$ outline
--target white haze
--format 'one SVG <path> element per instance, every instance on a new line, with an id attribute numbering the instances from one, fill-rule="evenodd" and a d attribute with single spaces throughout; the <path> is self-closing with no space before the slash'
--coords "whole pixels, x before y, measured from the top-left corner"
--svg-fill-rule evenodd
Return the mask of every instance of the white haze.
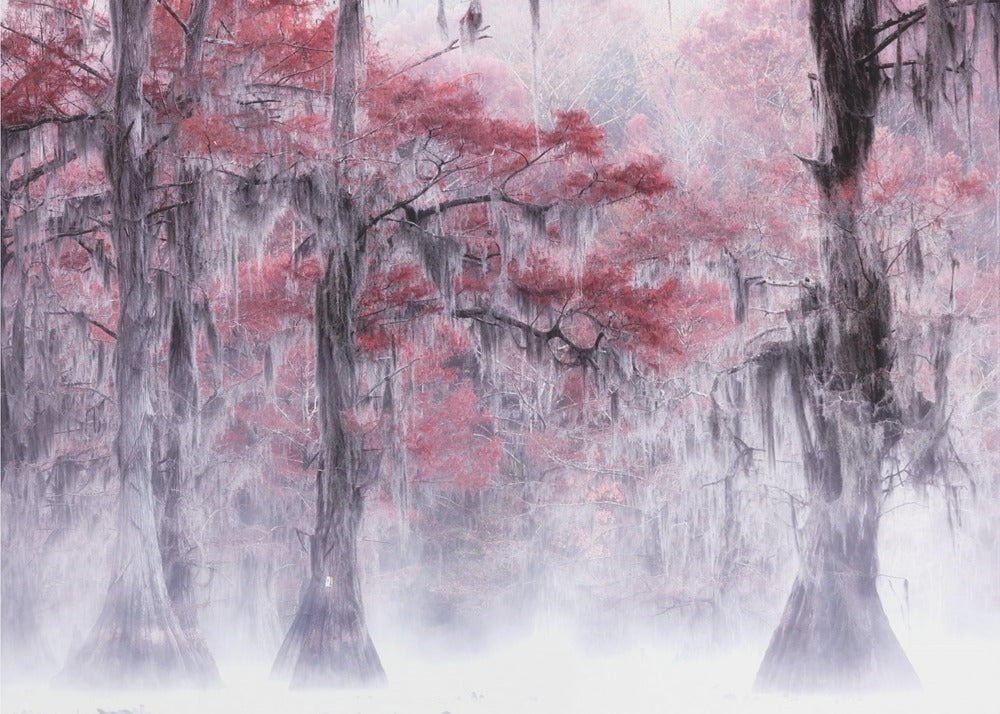
<path id="1" fill-rule="evenodd" d="M 36 671 L 32 680 L 0 675 L 0 710 L 5 714 L 92 714 L 98 712 L 158 714 L 220 713 L 261 714 L 514 714 L 538 712 L 557 714 L 667 714 L 733 712 L 744 714 L 789 712 L 877 714 L 997 714 L 1000 710 L 1000 532 L 1000 510 L 986 494 L 963 528 L 947 528 L 942 504 L 904 490 L 890 507 L 881 529 L 882 601 L 895 631 L 922 680 L 922 691 L 902 694 L 791 697 L 753 694 L 753 679 L 791 584 L 787 581 L 769 602 L 746 603 L 744 609 L 768 614 L 760 621 L 746 622 L 727 645 L 705 642 L 703 633 L 684 630 L 612 643 L 601 649 L 571 616 L 537 614 L 532 632 L 507 632 L 510 623 L 498 622 L 488 629 L 499 634 L 475 640 L 484 644 L 471 650 L 460 631 L 449 631 L 446 646 L 427 636 L 425 623 L 405 622 L 386 615 L 386 603 L 367 596 L 373 635 L 390 682 L 384 689 L 341 692 L 289 692 L 286 684 L 267 679 L 273 653 L 265 648 L 236 660 L 233 642 L 226 640 L 227 623 L 205 618 L 205 629 L 220 663 L 224 687 L 213 691 L 57 692 L 47 686 L 67 652 L 57 652 L 52 671 Z M 434 37 L 434 7 L 429 2 L 370 2 L 376 26 L 388 37 Z M 520 0 L 501 12 L 501 2 L 492 2 L 496 53 L 503 56 L 511 37 L 525 38 L 527 1 Z M 56 625 L 66 634 L 54 649 L 69 649 L 72 630 L 88 631 L 100 600 L 83 598 L 69 620 Z M 673 21 L 678 28 L 709 3 L 672 0 Z M 464 3 L 447 2 L 453 26 Z M 543 3 L 543 13 L 560 9 Z M 103 589 L 105 574 L 94 574 Z M 413 58 L 424 56 L 413 47 Z M 795 570 L 786 562 L 789 578 Z"/>
<path id="2" fill-rule="evenodd" d="M 888 507 L 882 529 L 880 590 L 885 609 L 924 686 L 919 692 L 845 696 L 784 696 L 753 693 L 754 674 L 767 644 L 768 630 L 746 627 L 731 646 L 707 643 L 699 632 L 679 630 L 669 638 L 633 636 L 627 643 L 584 636 L 580 621 L 539 613 L 531 633 L 516 635 L 495 622 L 496 636 L 472 652 L 459 632 L 449 632 L 448 645 L 430 636 L 424 623 L 391 622 L 377 606 L 370 608 L 372 632 L 390 682 L 383 689 L 336 692 L 293 692 L 282 682 L 268 680 L 270 656 L 261 650 L 235 664 L 225 641 L 225 629 L 214 628 L 212 647 L 219 654 L 224 687 L 210 691 L 53 692 L 45 683 L 55 672 L 38 672 L 36 681 L 3 679 L 0 709 L 4 714 L 135 714 L 187 714 L 205 712 L 225 714 L 507 714 L 529 713 L 582 714 L 784 713 L 919 714 L 996 714 L 1000 709 L 1000 609 L 995 607 L 1000 585 L 994 549 L 982 545 L 991 532 L 989 518 L 967 521 L 962 529 L 950 529 L 938 499 L 903 490 Z M 752 603 L 779 613 L 784 594 L 774 603 Z"/>
<path id="3" fill-rule="evenodd" d="M 813 696 L 797 697 L 752 694 L 753 675 L 765 642 L 752 649 L 692 657 L 651 646 L 640 646 L 625 652 L 605 656 L 584 654 L 572 637 L 558 630 L 546 630 L 526 639 L 468 659 L 428 660 L 420 650 L 382 645 L 383 660 L 392 680 L 384 689 L 340 692 L 289 692 L 283 683 L 268 681 L 266 666 L 221 669 L 225 687 L 217 691 L 119 692 L 54 692 L 27 686 L 4 684 L 1 709 L 7 714 L 78 714 L 82 712 L 142 712 L 146 714 L 186 714 L 194 712 L 318 714 L 322 713 L 407 714 L 474 714 L 530 712 L 587 714 L 638 713 L 790 712 L 917 713 L 995 713 L 997 709 L 997 665 L 1000 661 L 1000 645 L 995 640 L 945 639 L 930 635 L 910 638 L 909 655 L 924 679 L 922 692 L 860 696 Z"/>

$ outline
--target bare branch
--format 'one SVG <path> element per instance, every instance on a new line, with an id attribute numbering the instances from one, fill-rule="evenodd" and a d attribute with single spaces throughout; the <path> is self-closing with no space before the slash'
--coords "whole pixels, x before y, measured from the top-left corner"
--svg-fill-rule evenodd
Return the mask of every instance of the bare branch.
<path id="1" fill-rule="evenodd" d="M 112 330 L 103 324 L 91 318 L 81 311 L 76 311 L 64 310 L 46 313 L 52 315 L 68 316 L 89 323 L 103 332 L 112 338 L 117 340 L 117 334 Z"/>
<path id="2" fill-rule="evenodd" d="M 61 116 L 53 115 L 41 117 L 29 123 L 4 126 L 2 131 L 9 132 L 13 132 L 28 131 L 37 128 L 46 124 L 66 124 L 79 121 L 96 120 L 102 116 L 99 114 L 88 114 L 90 113 L 68 116 Z"/>
<path id="3" fill-rule="evenodd" d="M 898 28 L 879 43 L 875 49 L 857 60 L 858 64 L 864 64 L 875 58 L 885 49 L 900 38 L 906 31 L 926 18 L 927 6 L 923 5 L 910 11 L 901 14 L 896 17 L 883 22 L 873 28 L 873 32 L 877 34 L 894 27 Z M 981 2 L 987 4 L 999 4 L 1000 0 L 955 0 L 945 5 L 946 10 L 964 7 L 970 7 Z"/>
<path id="4" fill-rule="evenodd" d="M 156 0 L 178 24 L 182 29 L 185 35 L 187 37 L 190 33 L 188 26 L 173 8 L 164 0 Z"/>
<path id="5" fill-rule="evenodd" d="M 24 38 L 48 51 L 54 51 L 52 46 L 33 36 L 19 31 L 6 24 L 0 23 L 0 27 L 7 31 Z M 85 63 L 69 56 L 60 51 L 61 56 L 65 58 L 70 63 L 106 83 L 109 79 Z"/>
<path id="6" fill-rule="evenodd" d="M 605 332 L 600 331 L 591 347 L 584 347 L 574 342 L 562 329 L 559 321 L 545 331 L 510 315 L 483 307 L 456 309 L 452 315 L 457 318 L 472 319 L 483 324 L 498 327 L 507 327 L 517 330 L 527 337 L 543 342 L 551 347 L 553 342 L 560 343 L 569 354 L 569 359 L 560 359 L 553 350 L 553 357 L 558 364 L 567 367 L 590 367 L 596 370 L 598 366 L 595 357 L 606 337 Z"/>
<path id="7" fill-rule="evenodd" d="M 379 88 L 393 79 L 435 59 L 459 48 L 459 41 L 456 39 L 444 48 L 425 57 L 391 74 L 375 84 L 363 88 L 358 92 L 361 94 Z"/>
<path id="8" fill-rule="evenodd" d="M 864 64 L 877 57 L 885 49 L 900 38 L 907 30 L 923 19 L 926 9 L 924 13 L 920 13 L 900 25 L 894 32 L 884 39 L 870 52 L 857 60 L 857 64 Z"/>

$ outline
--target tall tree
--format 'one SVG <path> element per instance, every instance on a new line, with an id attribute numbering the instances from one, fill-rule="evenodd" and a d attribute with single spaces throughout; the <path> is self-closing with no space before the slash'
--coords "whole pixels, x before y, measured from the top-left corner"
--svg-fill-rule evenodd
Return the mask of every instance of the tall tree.
<path id="1" fill-rule="evenodd" d="M 4 26 L 4 64 L 15 71 L 5 77 L 4 140 L 17 138 L 12 146 L 29 147 L 20 154 L 29 160 L 31 143 L 46 144 L 55 137 L 55 160 L 33 167 L 13 185 L 19 188 L 44 179 L 48 186 L 64 185 L 70 195 L 83 189 L 95 191 L 84 201 L 47 195 L 37 199 L 57 219 L 43 230 L 49 236 L 37 245 L 73 243 L 88 254 L 106 289 L 110 288 L 115 259 L 103 249 L 110 203 L 104 174 L 88 163 L 106 137 L 106 123 L 95 121 L 95 115 L 107 116 L 108 82 L 102 71 L 109 30 L 106 16 L 73 4 L 44 6 L 25 1 Z M 152 387 L 154 415 L 161 411 L 160 405 L 170 403 L 167 429 L 154 424 L 153 482 L 160 550 L 166 572 L 168 593 L 187 633 L 209 660 L 197 623 L 191 590 L 192 552 L 182 521 L 193 442 L 198 380 L 193 359 L 192 300 L 198 251 L 194 250 L 198 237 L 197 183 L 181 166 L 177 205 L 150 197 L 146 207 L 152 214 L 170 217 L 168 269 L 158 270 L 150 250 L 150 268 L 156 275 L 173 275 L 172 290 L 156 290 L 154 345 L 161 342 L 160 330 L 170 322 L 168 369 L 162 374 L 154 374 L 153 385 L 168 383 L 165 388 Z M 211 4 L 207 0 L 194 3 L 186 23 L 175 14 L 169 20 L 183 26 L 184 62 L 172 67 L 171 106 L 141 131 L 148 136 L 145 158 L 149 172 L 147 192 L 153 188 L 153 151 L 164 136 L 176 139 L 177 129 L 199 96 L 203 41 Z M 5 234 L 5 262 L 28 247 L 16 238 L 33 230 L 23 208 Z M 166 33 L 149 51 L 155 56 L 174 56 L 175 36 Z M 91 307 L 78 312 L 62 311 L 86 324 L 100 325 L 106 337 L 117 334 L 93 319 Z M 60 461 L 79 458 L 65 445 L 60 445 Z M 44 258 L 52 265 L 64 248 L 44 251 Z M 46 391 L 40 382 L 33 379 L 27 391 Z M 146 228 L 155 235 L 159 227 L 154 219 Z M 75 266 L 82 276 L 89 269 L 85 262 Z M 103 380 L 103 359 L 94 384 Z M 147 346 L 151 367 L 157 352 Z M 11 47 L 7 41 L 14 37 L 23 46 Z M 53 297 L 65 302 L 68 290 Z M 45 430 L 38 425 L 33 430 L 40 438 Z M 5 181 L 9 176 L 10 164 L 4 164 Z M 19 294 L 16 304 L 23 307 L 25 300 Z M 174 142 L 172 155 L 182 156 Z M 5 192 L 5 203 L 13 193 Z"/>
<path id="2" fill-rule="evenodd" d="M 546 237 L 546 214 L 571 197 L 579 203 L 606 203 L 661 194 L 670 186 L 658 162 L 646 157 L 619 166 L 601 160 L 601 132 L 580 112 L 558 115 L 553 130 L 541 132 L 530 124 L 488 115 L 483 97 L 465 79 L 449 82 L 410 80 L 384 70 L 362 82 L 364 24 L 361 2 L 343 1 L 338 9 L 335 41 L 332 136 L 335 148 L 333 169 L 318 167 L 299 179 L 294 198 L 297 212 L 312 228 L 323 267 L 315 292 L 316 378 L 321 443 L 317 476 L 316 526 L 309 538 L 310 574 L 294 621 L 275 662 L 274 673 L 291 677 L 292 686 L 347 686 L 377 682 L 385 676 L 366 627 L 358 574 L 356 541 L 366 492 L 379 481 L 381 466 L 376 451 L 366 447 L 360 408 L 378 387 L 365 386 L 366 357 L 358 342 L 363 322 L 360 309 L 371 263 L 390 260 L 397 240 L 418 261 L 449 312 L 457 317 L 485 320 L 503 319 L 486 307 L 454 310 L 456 285 L 465 261 L 465 249 L 450 216 L 462 216 L 481 231 L 487 227 L 486 212 L 509 209 L 522 217 L 528 237 Z M 558 326 L 533 338 L 539 344 L 554 342 L 573 351 L 571 358 L 584 359 L 598 349 L 579 350 Z M 365 130 L 358 129 L 358 96 L 366 97 Z M 389 160 L 402 167 L 392 177 L 383 174 L 379 166 Z M 483 273 L 495 273 L 490 264 L 498 255 L 481 259 Z M 392 395 L 384 385 L 383 409 L 392 409 Z M 570 241 L 569 218 L 577 214 L 569 209 L 565 227 Z M 367 161 L 366 150 L 378 153 Z"/>
<path id="3" fill-rule="evenodd" d="M 806 161 L 820 194 L 819 254 L 822 272 L 820 284 L 804 283 L 801 313 L 794 326 L 794 340 L 783 356 L 791 379 L 795 416 L 810 497 L 809 513 L 801 537 L 801 565 L 789 599 L 757 675 L 757 688 L 789 690 L 916 687 L 919 680 L 890 626 L 877 591 L 878 562 L 877 541 L 885 458 L 900 436 L 901 417 L 892 379 L 895 351 L 888 263 L 874 232 L 862 219 L 865 198 L 863 175 L 872 145 L 884 68 L 903 71 L 902 38 L 909 29 L 926 20 L 924 47 L 915 89 L 919 104 L 929 118 L 950 84 L 944 74 L 967 72 L 975 50 L 967 44 L 973 24 L 981 34 L 998 32 L 997 13 L 985 3 L 950 3 L 934 0 L 919 8 L 882 21 L 880 0 L 810 0 L 809 29 L 817 65 L 814 97 L 817 121 L 816 156 Z M 898 47 L 896 64 L 880 65 L 879 54 L 894 44 Z"/>
<path id="4" fill-rule="evenodd" d="M 163 508 L 158 509 L 158 536 L 167 590 L 180 623 L 193 646 L 202 651 L 201 657 L 210 659 L 199 625 L 195 581 L 199 567 L 197 546 L 192 542 L 189 523 L 190 497 L 195 488 L 194 469 L 200 447 L 198 414 L 200 406 L 196 352 L 197 341 L 195 291 L 204 278 L 204 255 L 211 249 L 204 245 L 208 240 L 207 202 L 204 197 L 205 179 L 196 157 L 187 157 L 177 147 L 180 121 L 190 116 L 201 100 L 204 89 L 202 78 L 204 42 L 212 9 L 212 0 L 195 0 L 184 28 L 184 54 L 171 87 L 176 108 L 167 125 L 179 161 L 175 170 L 179 186 L 178 202 L 169 212 L 168 244 L 170 248 L 171 290 L 166 300 L 157 306 L 158 314 L 169 315 L 168 326 L 167 397 L 163 430 L 163 467 L 160 478 L 154 481 L 154 491 Z"/>
<path id="5" fill-rule="evenodd" d="M 153 490 L 153 375 L 151 347 L 156 335 L 156 308 L 151 261 L 155 235 L 149 224 L 153 167 L 147 135 L 143 83 L 149 59 L 151 1 L 111 0 L 110 9 L 114 64 L 114 93 L 111 130 L 105 155 L 112 213 L 111 237 L 117 263 L 119 307 L 116 330 L 115 377 L 120 422 L 114 446 L 121 486 L 118 519 L 119 528 L 114 573 L 101 614 L 82 647 L 71 658 L 59 680 L 68 685 L 109 685 L 212 684 L 219 678 L 208 650 L 194 646 L 179 623 L 167 590 L 158 542 Z"/>
<path id="6" fill-rule="evenodd" d="M 314 217 L 325 264 L 315 295 L 316 375 L 321 444 L 317 476 L 316 527 L 309 540 L 310 574 L 296 616 L 277 657 L 273 670 L 280 675 L 290 674 L 293 686 L 356 686 L 384 680 L 384 671 L 366 626 L 357 561 L 357 536 L 363 513 L 364 491 L 371 481 L 371 465 L 366 463 L 362 440 L 348 421 L 359 399 L 359 357 L 356 339 L 356 311 L 365 278 L 367 239 L 358 199 L 348 191 L 342 161 L 337 167 L 328 178 L 332 195 L 324 196 L 322 213 Z M 332 138 L 342 159 L 355 137 L 358 79 L 363 67 L 364 22 L 362 0 L 347 0 L 339 5 L 335 38 Z"/>
<path id="7" fill-rule="evenodd" d="M 52 551 L 50 545 L 70 527 L 72 492 L 105 463 L 106 445 L 98 435 L 104 428 L 103 410 L 105 345 L 90 332 L 91 325 L 108 324 L 106 303 L 86 302 L 99 281 L 84 276 L 86 247 L 92 246 L 91 208 L 102 214 L 100 196 L 74 185 L 73 176 L 85 164 L 95 170 L 93 145 L 99 104 L 93 99 L 107 90 L 109 80 L 97 60 L 100 42 L 82 41 L 85 30 L 68 18 L 85 6 L 44 5 L 18 3 L 5 7 L 2 44 L 2 204 L 2 308 L 3 340 L 2 369 L 2 494 L 3 519 L 2 632 L 4 665 L 12 672 L 21 667 L 33 671 L 47 659 L 42 631 L 45 587 L 38 571 Z M 81 399 L 73 383 L 95 386 L 92 399 Z M 39 538 L 40 529 L 51 529 L 49 538 Z M 59 216 L 50 221 L 38 220 L 43 215 Z M 94 419 L 79 418 L 89 410 Z"/>

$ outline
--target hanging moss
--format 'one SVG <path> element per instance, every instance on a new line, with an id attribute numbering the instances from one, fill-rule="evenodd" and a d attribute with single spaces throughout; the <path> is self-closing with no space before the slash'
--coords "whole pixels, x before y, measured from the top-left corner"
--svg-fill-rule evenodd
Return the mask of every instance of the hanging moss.
<path id="1" fill-rule="evenodd" d="M 442 298 L 448 313 L 453 312 L 455 307 L 455 279 L 461 272 L 463 266 L 464 246 L 459 240 L 447 235 L 437 235 L 419 228 L 412 228 L 409 233 L 416 246 L 426 273 L 431 279 Z"/>

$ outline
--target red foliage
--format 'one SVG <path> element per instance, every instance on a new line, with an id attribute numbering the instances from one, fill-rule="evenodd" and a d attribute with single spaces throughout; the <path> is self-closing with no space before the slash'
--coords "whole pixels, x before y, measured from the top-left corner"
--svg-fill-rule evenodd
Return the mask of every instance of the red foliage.
<path id="1" fill-rule="evenodd" d="M 438 384 L 418 393 L 409 430 L 407 445 L 414 464 L 413 479 L 418 482 L 432 482 L 439 485 L 469 490 L 481 489 L 493 480 L 498 471 L 502 454 L 502 441 L 492 434 L 492 418 L 479 410 L 477 397 L 470 384 L 463 383 L 447 390 Z"/>
<path id="2" fill-rule="evenodd" d="M 0 82 L 0 119 L 6 127 L 38 123 L 44 120 L 62 118 L 92 113 L 109 86 L 110 80 L 101 58 L 107 48 L 108 28 L 106 19 L 96 14 L 87 2 L 55 2 L 47 5 L 13 0 L 6 7 L 0 45 L 2 49 L 2 78 Z M 82 17 L 92 18 L 85 25 L 77 20 Z"/>
<path id="3" fill-rule="evenodd" d="M 227 303 L 220 323 L 226 325 L 231 333 L 237 331 L 263 343 L 274 336 L 280 329 L 296 321 L 310 321 L 312 317 L 312 288 L 319 273 L 317 261 L 311 260 L 296 265 L 290 258 L 278 255 L 266 255 L 257 266 L 252 262 L 241 263 L 239 267 L 238 301 Z M 224 283 L 219 283 L 218 288 L 224 287 Z"/>
<path id="4" fill-rule="evenodd" d="M 590 159 L 596 159 L 602 156 L 604 148 L 604 135 L 600 128 L 595 126 L 586 112 L 579 110 L 571 111 L 557 111 L 554 116 L 555 122 L 554 129 L 546 133 L 547 143 L 552 145 L 565 143 L 569 152 Z"/>

